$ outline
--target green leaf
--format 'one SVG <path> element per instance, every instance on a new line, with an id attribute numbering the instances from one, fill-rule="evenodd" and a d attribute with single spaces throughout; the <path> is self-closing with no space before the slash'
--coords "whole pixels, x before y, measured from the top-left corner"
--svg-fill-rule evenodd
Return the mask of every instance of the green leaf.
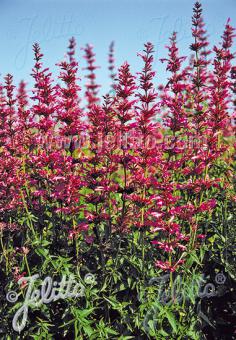
<path id="1" fill-rule="evenodd" d="M 161 335 L 167 337 L 169 334 L 162 329 L 159 331 L 160 336 Z"/>
<path id="2" fill-rule="evenodd" d="M 166 316 L 172 328 L 175 333 L 177 332 L 177 327 L 175 318 L 172 312 L 168 311 L 166 311 Z"/>
<path id="3" fill-rule="evenodd" d="M 118 333 L 114 330 L 112 328 L 106 327 L 105 329 L 108 334 L 116 335 L 120 334 Z"/>

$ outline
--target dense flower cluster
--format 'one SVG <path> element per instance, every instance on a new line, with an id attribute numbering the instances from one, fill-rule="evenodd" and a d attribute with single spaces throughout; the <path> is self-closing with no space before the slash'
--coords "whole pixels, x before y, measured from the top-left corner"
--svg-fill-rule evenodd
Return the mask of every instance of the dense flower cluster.
<path id="1" fill-rule="evenodd" d="M 33 94 L 29 98 L 25 83 L 21 82 L 16 92 L 12 76 L 8 74 L 0 86 L 0 220 L 3 230 L 21 229 L 24 233 L 29 229 L 35 233 L 41 233 L 53 223 L 52 237 L 58 245 L 65 241 L 76 245 L 78 240 L 91 246 L 95 244 L 99 247 L 101 262 L 105 264 L 105 248 L 115 236 L 127 238 L 137 230 L 142 248 L 143 271 L 148 248 L 152 247 L 153 263 L 162 270 L 176 271 L 186 260 L 189 252 L 199 247 L 205 231 L 204 225 L 217 204 L 217 191 L 229 185 L 213 171 L 222 158 L 223 153 L 229 152 L 228 140 L 233 136 L 235 129 L 231 101 L 231 92 L 235 92 L 235 66 L 231 65 L 234 55 L 231 51 L 235 31 L 227 21 L 220 45 L 213 48 L 214 57 L 209 50 L 202 15 L 201 5 L 197 2 L 194 8 L 192 32 L 193 40 L 191 48 L 194 54 L 188 63 L 186 57 L 179 55 L 176 31 L 170 38 L 167 58 L 160 60 L 166 64 L 166 70 L 169 75 L 167 85 L 160 87 L 159 93 L 155 84 L 156 73 L 153 69 L 154 46 L 149 42 L 144 45 L 144 50 L 139 55 L 143 63 L 142 71 L 133 76 L 127 62 L 122 64 L 116 74 L 114 64 L 114 44 L 110 45 L 109 60 L 113 91 L 100 100 L 98 92 L 100 86 L 96 83 L 95 55 L 91 45 L 87 45 L 84 50 L 88 73 L 85 93 L 86 105 L 82 106 L 81 88 L 78 84 L 78 63 L 76 59 L 76 41 L 71 38 L 66 59 L 58 64 L 60 71 L 58 83 L 53 80 L 48 68 L 43 67 L 41 50 L 37 43 L 33 45 L 35 63 L 32 73 L 34 84 Z M 26 214 L 30 223 L 24 223 Z"/>

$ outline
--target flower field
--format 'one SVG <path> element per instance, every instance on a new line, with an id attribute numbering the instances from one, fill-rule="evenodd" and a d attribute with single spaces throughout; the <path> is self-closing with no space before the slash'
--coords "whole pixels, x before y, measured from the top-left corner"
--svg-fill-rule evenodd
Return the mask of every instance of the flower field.
<path id="1" fill-rule="evenodd" d="M 92 44 L 83 48 L 86 69 L 80 69 L 75 39 L 71 37 L 65 58 L 57 64 L 58 76 L 53 78 L 38 42 L 33 45 L 34 65 L 31 76 L 34 82 L 33 90 L 29 91 L 24 80 L 16 87 L 12 74 L 7 74 L 0 86 L 0 274 L 1 281 L 0 300 L 0 339 L 181 339 L 236 339 L 236 180 L 235 176 L 236 162 L 236 68 L 232 48 L 235 31 L 228 19 L 218 44 L 210 48 L 203 18 L 201 4 L 196 2 L 193 9 L 192 24 L 192 41 L 188 56 L 182 56 L 178 46 L 178 32 L 173 32 L 166 47 L 167 57 L 159 61 L 166 66 L 167 84 L 158 84 L 158 68 L 154 67 L 155 46 L 148 41 L 137 57 L 142 61 L 142 68 L 133 73 L 127 61 L 116 70 L 114 42 L 110 45 L 108 60 L 111 84 L 110 92 L 100 97 L 96 74 L 96 58 Z M 79 284 L 80 294 L 68 292 L 72 289 L 56 283 L 70 277 Z M 85 88 L 80 84 L 83 73 L 86 80 Z M 41 282 L 48 276 L 47 285 Z M 13 300 L 9 292 L 16 293 Z"/>

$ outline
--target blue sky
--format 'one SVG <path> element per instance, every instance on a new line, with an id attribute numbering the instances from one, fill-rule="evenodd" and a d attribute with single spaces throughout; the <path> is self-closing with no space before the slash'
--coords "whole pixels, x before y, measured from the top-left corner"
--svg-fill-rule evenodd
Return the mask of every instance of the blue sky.
<path id="1" fill-rule="evenodd" d="M 189 55 L 189 46 L 191 42 L 191 20 L 193 0 L 76 0 L 0 0 L 0 33 L 1 37 L 0 72 L 2 77 L 7 73 L 13 73 L 16 84 L 22 79 L 27 80 L 29 87 L 33 85 L 30 75 L 33 63 L 32 44 L 36 41 L 40 43 L 45 57 L 45 66 L 49 66 L 53 73 L 57 73 L 56 63 L 62 59 L 65 53 L 69 37 L 75 36 L 78 46 L 78 60 L 81 68 L 85 66 L 80 47 L 89 42 L 94 45 L 97 56 L 97 63 L 102 67 L 98 72 L 98 81 L 103 86 L 102 94 L 109 89 L 109 83 L 107 65 L 107 55 L 109 43 L 113 40 L 115 41 L 115 54 L 117 67 L 126 60 L 130 63 L 134 72 L 140 70 L 141 64 L 136 52 L 141 51 L 145 42 L 150 40 L 155 46 L 155 69 L 157 73 L 157 82 L 162 83 L 166 76 L 164 68 L 158 60 L 166 55 L 165 46 L 172 31 L 178 31 L 178 43 L 182 55 Z M 217 43 L 220 39 L 226 19 L 231 16 L 232 25 L 236 27 L 236 0 L 202 0 L 205 20 L 210 37 L 211 44 Z"/>

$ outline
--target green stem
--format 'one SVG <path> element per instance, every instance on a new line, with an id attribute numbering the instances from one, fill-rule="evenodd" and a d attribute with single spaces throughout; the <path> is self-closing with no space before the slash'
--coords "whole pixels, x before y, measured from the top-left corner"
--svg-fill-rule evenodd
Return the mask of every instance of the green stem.
<path id="1" fill-rule="evenodd" d="M 27 258 L 27 255 L 24 254 L 24 259 L 28 273 L 29 276 L 31 276 L 31 272 L 29 266 Z"/>

